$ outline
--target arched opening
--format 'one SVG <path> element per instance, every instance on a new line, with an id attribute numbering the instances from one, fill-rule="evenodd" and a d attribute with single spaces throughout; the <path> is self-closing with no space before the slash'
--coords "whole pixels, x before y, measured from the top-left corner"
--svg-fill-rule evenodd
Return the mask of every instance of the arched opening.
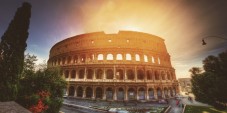
<path id="1" fill-rule="evenodd" d="M 113 60 L 113 55 L 111 54 L 107 54 L 107 60 Z"/>
<path id="2" fill-rule="evenodd" d="M 83 95 L 83 89 L 80 85 L 77 89 L 77 97 L 82 97 Z"/>
<path id="3" fill-rule="evenodd" d="M 84 79 L 84 69 L 81 69 L 79 72 L 79 79 Z"/>
<path id="4" fill-rule="evenodd" d="M 167 76 L 168 80 L 170 80 L 170 73 L 168 71 Z"/>
<path id="5" fill-rule="evenodd" d="M 151 70 L 147 70 L 147 80 L 152 80 L 152 71 Z"/>
<path id="6" fill-rule="evenodd" d="M 145 100 L 145 89 L 144 88 L 140 88 L 138 92 L 139 98 L 139 100 Z"/>
<path id="7" fill-rule="evenodd" d="M 96 87 L 96 99 L 102 99 L 102 88 L 98 87 L 97 89 Z"/>
<path id="8" fill-rule="evenodd" d="M 157 95 L 158 99 L 162 99 L 162 92 L 160 88 L 157 88 Z"/>
<path id="9" fill-rule="evenodd" d="M 93 75 L 94 74 L 92 69 L 88 69 L 87 78 L 88 79 L 92 79 Z"/>
<path id="10" fill-rule="evenodd" d="M 123 60 L 122 54 L 117 54 L 116 59 L 117 60 Z"/>
<path id="11" fill-rule="evenodd" d="M 128 91 L 128 100 L 135 100 L 135 95 L 136 97 L 135 90 L 133 88 L 129 88 Z"/>
<path id="12" fill-rule="evenodd" d="M 69 78 L 69 71 L 67 69 L 65 72 L 65 78 Z"/>
<path id="13" fill-rule="evenodd" d="M 119 88 L 118 91 L 117 96 L 117 100 L 124 100 L 124 89 L 123 88 Z"/>
<path id="14" fill-rule="evenodd" d="M 87 87 L 86 90 L 86 98 L 91 98 L 93 93 L 93 91 L 91 87 Z"/>
<path id="15" fill-rule="evenodd" d="M 137 79 L 139 80 L 143 80 L 144 78 L 144 71 L 140 69 L 141 70 L 137 70 Z"/>
<path id="16" fill-rule="evenodd" d="M 148 91 L 149 99 L 154 99 L 154 92 L 153 88 L 149 88 Z"/>
<path id="17" fill-rule="evenodd" d="M 135 59 L 136 61 L 140 61 L 140 57 L 137 53 L 135 56 Z"/>
<path id="18" fill-rule="evenodd" d="M 165 74 L 162 70 L 161 74 L 162 80 L 165 80 Z"/>
<path id="19" fill-rule="evenodd" d="M 71 72 L 71 78 L 74 79 L 76 78 L 76 72 L 77 71 L 73 70 Z"/>
<path id="20" fill-rule="evenodd" d="M 86 57 L 83 53 L 83 55 L 81 55 L 80 60 L 82 63 L 86 62 Z"/>
<path id="21" fill-rule="evenodd" d="M 168 95 L 168 89 L 166 88 L 164 88 L 164 92 L 165 98 L 166 98 L 170 97 Z"/>
<path id="22" fill-rule="evenodd" d="M 74 57 L 74 63 L 78 63 L 78 56 L 76 54 Z"/>
<path id="23" fill-rule="evenodd" d="M 128 71 L 127 69 L 127 79 L 130 80 L 134 80 L 134 74 L 133 70 L 129 69 Z"/>
<path id="24" fill-rule="evenodd" d="M 113 92 L 112 88 L 107 88 L 106 93 L 106 99 L 109 100 L 113 100 Z"/>
<path id="25" fill-rule="evenodd" d="M 174 97 L 176 94 L 176 88 L 174 87 L 172 91 L 174 91 L 172 93 Z"/>
<path id="26" fill-rule="evenodd" d="M 103 73 L 104 72 L 100 69 L 99 68 L 96 72 L 96 79 L 102 79 Z"/>
<path id="27" fill-rule="evenodd" d="M 98 59 L 96 60 L 103 60 L 104 58 L 103 59 L 103 54 L 98 54 Z"/>
<path id="28" fill-rule="evenodd" d="M 159 80 L 159 75 L 158 71 L 155 71 L 155 80 Z"/>
<path id="29" fill-rule="evenodd" d="M 71 62 L 71 57 L 70 55 L 67 59 L 67 64 L 70 64 Z"/>
<path id="30" fill-rule="evenodd" d="M 74 96 L 75 90 L 74 86 L 70 86 L 69 89 L 69 96 Z"/>
<path id="31" fill-rule="evenodd" d="M 121 80 L 123 80 L 123 75 L 124 77 L 123 70 L 121 69 L 117 69 L 116 74 L 116 79 Z"/>
<path id="32" fill-rule="evenodd" d="M 113 79 L 113 76 L 114 74 L 112 69 L 108 69 L 107 72 L 106 79 Z"/>
<path id="33" fill-rule="evenodd" d="M 144 62 L 148 62 L 148 58 L 147 55 L 144 55 Z"/>
<path id="34" fill-rule="evenodd" d="M 131 55 L 132 54 L 126 54 L 126 60 L 132 60 Z"/>

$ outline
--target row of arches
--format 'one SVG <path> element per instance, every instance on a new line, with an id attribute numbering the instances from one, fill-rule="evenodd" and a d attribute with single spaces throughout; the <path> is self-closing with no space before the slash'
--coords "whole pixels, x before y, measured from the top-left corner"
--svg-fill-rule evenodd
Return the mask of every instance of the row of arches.
<path id="1" fill-rule="evenodd" d="M 142 87 L 137 90 L 136 89 L 131 87 L 126 90 L 124 88 L 120 87 L 115 89 L 114 87 L 103 88 L 101 87 L 97 87 L 93 89 L 92 87 L 88 87 L 84 88 L 82 86 L 78 86 L 75 90 L 75 87 L 74 86 L 70 86 L 68 92 L 68 96 L 71 96 L 83 98 L 93 98 L 98 99 L 117 100 L 144 100 L 155 99 L 159 99 L 173 97 L 176 93 L 176 92 L 175 88 L 164 88 L 163 90 L 160 88 L 152 89 L 154 88 L 148 88 L 148 90 Z M 147 99 L 146 97 L 147 95 Z"/>
<path id="2" fill-rule="evenodd" d="M 161 64 L 162 62 L 165 63 L 170 64 L 170 60 L 169 57 L 165 57 L 151 56 L 139 54 L 133 54 L 133 55 L 129 53 L 123 54 L 114 54 L 108 53 L 110 54 L 105 54 L 99 53 L 101 54 L 86 54 L 71 56 L 64 56 L 59 58 L 55 58 L 52 60 L 51 60 L 49 64 L 51 64 L 53 66 L 59 65 L 72 64 L 80 63 L 91 62 L 97 61 L 97 62 L 105 60 L 106 61 L 114 61 L 112 60 L 121 61 L 131 61 L 142 62 L 149 63 L 149 62 L 153 64 Z"/>
<path id="3" fill-rule="evenodd" d="M 78 79 L 109 79 L 126 80 L 124 79 L 131 80 L 135 80 L 133 79 L 142 80 L 146 80 L 144 79 L 151 80 L 173 80 L 174 78 L 174 74 L 169 71 L 164 72 L 166 71 L 150 70 L 138 69 L 136 71 L 132 69 L 125 69 L 127 70 L 120 69 L 116 69 L 114 73 L 114 69 L 103 69 L 100 68 L 96 69 L 86 69 L 86 71 L 85 73 L 85 69 L 73 70 L 65 70 L 64 72 L 64 76 L 65 78 Z"/>

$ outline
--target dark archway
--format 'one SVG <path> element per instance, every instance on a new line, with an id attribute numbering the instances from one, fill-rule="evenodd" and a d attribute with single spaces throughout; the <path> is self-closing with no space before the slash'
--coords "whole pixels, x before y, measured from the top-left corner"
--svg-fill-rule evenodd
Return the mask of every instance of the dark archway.
<path id="1" fill-rule="evenodd" d="M 76 72 L 77 71 L 73 70 L 71 72 L 71 78 L 74 79 L 76 78 Z"/>
<path id="2" fill-rule="evenodd" d="M 107 72 L 106 79 L 113 79 L 114 74 L 112 69 L 109 69 L 105 72 Z"/>
<path id="3" fill-rule="evenodd" d="M 87 75 L 87 79 L 92 79 L 93 75 L 94 74 L 92 69 L 88 69 L 87 73 L 88 71 Z"/>
<path id="4" fill-rule="evenodd" d="M 83 89 L 80 85 L 77 89 L 77 97 L 82 97 L 83 95 Z"/>
<path id="5" fill-rule="evenodd" d="M 81 69 L 79 72 L 79 79 L 84 79 L 84 69 Z"/>
<path id="6" fill-rule="evenodd" d="M 118 91 L 117 96 L 117 100 L 124 100 L 124 89 L 123 88 L 119 88 Z"/>
<path id="7" fill-rule="evenodd" d="M 147 80 L 152 80 L 152 71 L 151 70 L 147 70 Z"/>
<path id="8" fill-rule="evenodd" d="M 96 99 L 102 99 L 103 93 L 103 92 L 102 88 L 98 87 L 96 89 Z"/>
<path id="9" fill-rule="evenodd" d="M 107 88 L 106 91 L 106 99 L 109 100 L 113 100 L 113 92 L 112 88 Z"/>
<path id="10" fill-rule="evenodd" d="M 129 88 L 128 91 L 128 100 L 135 100 L 136 98 L 135 99 L 136 95 L 135 90 L 133 88 Z"/>
<path id="11" fill-rule="evenodd" d="M 162 99 L 162 90 L 159 88 L 157 88 L 157 95 L 158 99 Z"/>
<path id="12" fill-rule="evenodd" d="M 69 71 L 67 69 L 65 72 L 65 78 L 69 78 Z"/>
<path id="13" fill-rule="evenodd" d="M 144 78 L 144 71 L 140 69 L 141 70 L 137 70 L 137 79 L 139 80 L 143 80 Z"/>
<path id="14" fill-rule="evenodd" d="M 103 74 L 103 70 L 99 69 L 96 71 L 96 79 L 102 79 Z"/>
<path id="15" fill-rule="evenodd" d="M 127 69 L 127 79 L 130 80 L 134 80 L 134 75 L 135 77 L 133 70 L 129 69 L 128 71 Z"/>
<path id="16" fill-rule="evenodd" d="M 154 99 L 154 89 L 153 88 L 149 88 L 148 91 L 149 99 Z"/>
<path id="17" fill-rule="evenodd" d="M 139 100 L 145 100 L 145 89 L 143 88 L 139 88 L 138 92 L 139 98 Z"/>
<path id="18" fill-rule="evenodd" d="M 86 98 L 91 98 L 93 93 L 93 91 L 91 87 L 87 87 L 86 90 Z"/>
<path id="19" fill-rule="evenodd" d="M 69 96 L 74 96 L 75 90 L 74 86 L 70 86 L 69 89 Z"/>

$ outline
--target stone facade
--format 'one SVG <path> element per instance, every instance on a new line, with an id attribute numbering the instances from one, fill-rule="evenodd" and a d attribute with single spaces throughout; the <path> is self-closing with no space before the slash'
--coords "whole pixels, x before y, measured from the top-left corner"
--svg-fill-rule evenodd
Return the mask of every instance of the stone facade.
<path id="1" fill-rule="evenodd" d="M 56 44 L 51 48 L 48 63 L 48 68 L 60 66 L 62 70 L 61 74 L 69 84 L 66 92 L 68 96 L 80 98 L 111 100 L 146 100 L 166 98 L 172 97 L 179 91 L 174 68 L 171 65 L 170 56 L 167 51 L 166 47 L 162 38 L 149 34 L 139 32 L 125 31 L 119 31 L 119 34 L 106 34 L 102 32 L 89 33 L 75 36 L 64 40 Z"/>

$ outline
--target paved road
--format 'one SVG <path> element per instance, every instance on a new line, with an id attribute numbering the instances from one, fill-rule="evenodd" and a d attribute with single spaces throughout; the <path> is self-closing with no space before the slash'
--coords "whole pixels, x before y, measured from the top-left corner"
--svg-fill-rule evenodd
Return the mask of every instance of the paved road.
<path id="1" fill-rule="evenodd" d="M 178 100 L 172 99 L 169 100 L 169 104 L 171 107 L 171 109 L 169 113 L 182 113 L 183 109 L 182 105 L 182 101 L 179 102 L 180 106 L 178 105 L 176 105 L 176 101 Z"/>

